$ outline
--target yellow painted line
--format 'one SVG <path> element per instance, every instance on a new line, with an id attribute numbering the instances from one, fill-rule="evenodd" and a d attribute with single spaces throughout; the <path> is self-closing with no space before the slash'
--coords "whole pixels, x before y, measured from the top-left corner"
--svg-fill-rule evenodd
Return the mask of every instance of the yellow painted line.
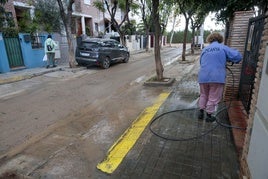
<path id="1" fill-rule="evenodd" d="M 151 106 L 145 109 L 137 119 L 132 123 L 131 127 L 126 130 L 123 134 L 112 146 L 109 150 L 107 155 L 105 159 L 100 163 L 97 166 L 98 169 L 104 172 L 109 174 L 113 173 L 120 164 L 124 158 L 130 150 L 134 145 L 148 124 L 154 116 L 158 110 L 159 108 L 169 95 L 171 93 L 164 93 L 160 94 L 156 102 Z"/>

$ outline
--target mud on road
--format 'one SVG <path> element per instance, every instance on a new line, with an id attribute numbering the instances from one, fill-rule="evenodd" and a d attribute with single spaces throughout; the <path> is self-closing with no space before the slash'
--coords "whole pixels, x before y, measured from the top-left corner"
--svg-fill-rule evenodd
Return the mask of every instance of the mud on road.
<path id="1" fill-rule="evenodd" d="M 6 103 L 17 105 L 17 109 L 22 111 L 16 115 L 23 115 L 23 122 L 19 120 L 14 124 L 17 132 L 15 136 L 9 135 L 7 140 L 16 140 L 16 135 L 20 136 L 19 127 L 23 126 L 24 130 L 29 128 L 29 136 L 23 136 L 17 143 L 6 148 L 2 153 L 0 164 L 0 174 L 6 172 L 15 173 L 19 175 L 35 178 L 53 178 L 56 176 L 60 176 L 64 178 L 104 178 L 103 174 L 96 170 L 96 165 L 105 155 L 110 147 L 114 142 L 132 123 L 145 107 L 151 105 L 159 94 L 166 90 L 170 91 L 173 87 L 146 87 L 142 85 L 145 79 L 152 75 L 152 72 L 146 73 L 147 69 L 140 69 L 138 76 L 133 76 L 131 81 L 125 77 L 120 80 L 116 80 L 110 83 L 104 83 L 111 79 L 111 73 L 117 77 L 123 75 L 117 71 L 120 69 L 126 74 L 131 74 L 130 69 L 123 71 L 121 64 L 113 67 L 107 71 L 103 71 L 93 68 L 90 74 L 84 73 L 67 81 L 53 77 L 43 76 L 35 78 L 33 83 L 37 81 L 43 82 L 15 96 L 18 101 L 12 98 L 1 101 L 2 105 Z M 165 76 L 174 77 L 178 81 L 188 73 L 194 65 L 196 56 L 193 56 L 188 63 L 182 63 L 178 60 L 165 68 Z M 137 59 L 135 59 L 129 64 L 133 67 L 133 71 L 137 69 Z M 24 105 L 32 106 L 30 112 L 25 110 Z M 104 82 L 102 89 L 95 87 Z M 93 98 L 87 91 L 94 91 Z M 12 122 L 12 118 L 7 117 L 6 119 Z M 2 112 L 1 116 L 8 115 Z M 14 119 L 21 117 L 15 115 Z M 140 57 L 145 58 L 140 53 Z M 147 58 L 148 54 L 144 54 Z"/>

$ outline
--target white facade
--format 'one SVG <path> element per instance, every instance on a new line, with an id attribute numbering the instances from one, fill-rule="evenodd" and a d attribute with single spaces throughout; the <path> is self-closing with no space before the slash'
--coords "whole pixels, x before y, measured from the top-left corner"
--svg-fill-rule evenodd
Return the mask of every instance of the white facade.
<path id="1" fill-rule="evenodd" d="M 256 110 L 254 118 L 254 122 L 253 125 L 251 138 L 249 147 L 249 151 L 247 160 L 251 175 L 253 179 L 268 179 L 268 153 L 267 155 L 268 149 L 268 98 L 267 94 L 268 84 L 268 47 L 267 45 L 265 54 L 260 87 L 258 97 L 258 101 L 256 106 Z"/>

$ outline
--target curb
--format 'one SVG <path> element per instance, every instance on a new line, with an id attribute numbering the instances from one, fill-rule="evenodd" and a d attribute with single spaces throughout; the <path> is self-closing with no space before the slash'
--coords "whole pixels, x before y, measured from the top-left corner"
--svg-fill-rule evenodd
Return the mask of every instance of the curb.
<path id="1" fill-rule="evenodd" d="M 0 85 L 7 84 L 20 81 L 33 78 L 34 77 L 40 76 L 45 74 L 57 71 L 61 71 L 63 70 L 61 67 L 56 69 L 44 71 L 43 72 L 39 72 L 31 74 L 22 75 L 18 75 L 6 78 L 0 79 Z"/>
<path id="2" fill-rule="evenodd" d="M 170 86 L 174 83 L 175 79 L 176 78 L 164 78 L 164 80 L 162 81 L 153 81 L 147 80 L 149 81 L 144 82 L 144 86 L 153 86 L 151 87 L 160 86 Z"/>
<path id="3" fill-rule="evenodd" d="M 22 76 L 16 76 L 4 79 L 0 79 L 0 85 L 11 83 L 24 80 L 27 79 L 32 78 L 33 75 L 26 75 Z"/>

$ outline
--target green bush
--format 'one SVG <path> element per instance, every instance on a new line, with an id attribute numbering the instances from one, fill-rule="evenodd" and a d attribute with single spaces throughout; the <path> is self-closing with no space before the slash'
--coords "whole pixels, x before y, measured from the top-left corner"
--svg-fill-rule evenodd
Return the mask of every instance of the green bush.
<path id="1" fill-rule="evenodd" d="M 178 31 L 174 32 L 172 43 L 183 43 L 183 39 L 184 31 Z M 187 43 L 191 43 L 192 42 L 191 35 L 192 37 L 191 31 L 188 31 L 187 36 Z M 210 33 L 210 31 L 206 31 L 205 29 L 204 34 L 204 44 L 206 39 L 206 38 Z M 167 36 L 167 40 L 168 44 L 170 42 L 171 32 L 168 32 Z"/>

